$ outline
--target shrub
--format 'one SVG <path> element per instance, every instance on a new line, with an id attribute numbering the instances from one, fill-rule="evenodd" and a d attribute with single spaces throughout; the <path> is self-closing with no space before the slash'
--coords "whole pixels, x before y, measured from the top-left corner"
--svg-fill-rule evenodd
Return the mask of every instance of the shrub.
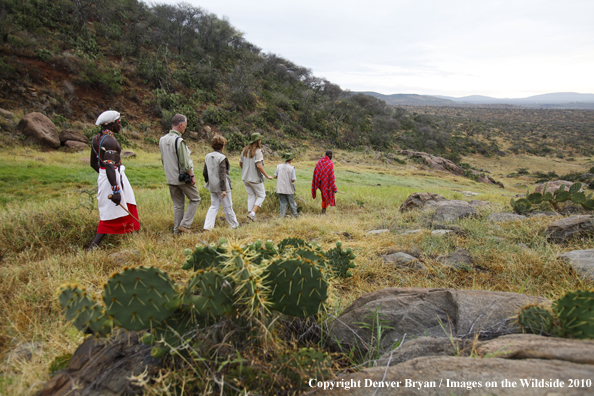
<path id="1" fill-rule="evenodd" d="M 248 144 L 249 138 L 245 136 L 239 132 L 235 131 L 231 131 L 225 136 L 228 142 L 226 146 L 229 151 L 240 151 Z"/>
<path id="2" fill-rule="evenodd" d="M 203 111 L 202 116 L 203 120 L 208 123 L 218 125 L 222 125 L 229 122 L 229 116 L 228 112 L 220 108 L 216 107 L 210 107 Z"/>

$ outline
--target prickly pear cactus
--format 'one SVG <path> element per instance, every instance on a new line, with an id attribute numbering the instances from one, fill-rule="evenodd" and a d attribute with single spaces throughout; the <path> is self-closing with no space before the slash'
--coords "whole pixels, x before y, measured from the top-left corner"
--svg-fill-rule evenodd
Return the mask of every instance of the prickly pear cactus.
<path id="1" fill-rule="evenodd" d="M 225 279 L 221 269 L 216 268 L 209 270 L 198 270 L 190 280 L 186 287 L 183 297 L 183 304 L 192 305 L 192 309 L 196 310 L 196 314 L 203 317 L 217 317 L 222 315 L 231 313 L 233 306 L 233 292 L 231 284 Z"/>
<path id="2" fill-rule="evenodd" d="M 139 330 L 154 327 L 174 313 L 180 306 L 181 298 L 169 276 L 159 269 L 150 267 L 138 267 L 134 268 L 126 268 L 121 272 L 113 274 L 106 284 L 103 298 L 108 317 L 113 319 L 114 323 L 128 330 Z"/>
<path id="3" fill-rule="evenodd" d="M 530 306 L 523 309 L 520 313 L 518 319 L 519 323 L 523 326 L 525 330 L 529 331 L 536 334 L 551 333 L 553 325 L 553 316 L 549 310 L 536 306 Z"/>
<path id="4" fill-rule="evenodd" d="M 530 201 L 529 200 L 525 198 L 521 198 L 517 200 L 515 200 L 512 198 L 510 202 L 511 205 L 515 213 L 521 214 L 525 213 L 531 210 L 532 209 L 532 205 Z"/>
<path id="5" fill-rule="evenodd" d="M 68 320 L 72 322 L 76 328 L 84 332 L 91 331 L 103 335 L 110 333 L 113 324 L 104 313 L 104 307 L 91 296 L 85 289 L 73 284 L 68 284 L 60 287 L 59 301 Z"/>
<path id="6" fill-rule="evenodd" d="M 356 257 L 350 248 L 345 250 L 341 249 L 342 245 L 340 241 L 336 243 L 336 248 L 329 250 L 326 254 L 326 259 L 331 270 L 334 276 L 338 277 L 338 276 L 346 278 L 352 276 L 352 272 L 349 270 L 356 267 L 356 265 L 353 261 Z"/>
<path id="7" fill-rule="evenodd" d="M 151 356 L 158 358 L 163 356 L 173 348 L 177 348 L 182 344 L 190 342 L 197 333 L 198 329 L 203 325 L 202 318 L 197 317 L 193 312 L 178 310 L 177 312 L 144 334 L 141 340 L 145 345 L 150 345 L 155 347 L 151 350 Z"/>
<path id="8" fill-rule="evenodd" d="M 532 204 L 538 205 L 539 204 L 543 201 L 543 195 L 537 192 L 531 194 L 529 194 L 527 198 L 528 201 Z"/>
<path id="9" fill-rule="evenodd" d="M 265 311 L 270 304 L 268 298 L 268 289 L 264 282 L 264 274 L 265 268 L 259 265 L 254 264 L 253 260 L 258 257 L 256 252 L 250 250 L 237 247 L 232 247 L 230 251 L 227 255 L 228 259 L 225 263 L 224 271 L 227 277 L 234 286 L 233 294 L 237 302 L 246 313 L 251 316 L 257 313 L 262 313 L 262 307 Z"/>
<path id="10" fill-rule="evenodd" d="M 324 304 L 327 299 L 328 285 L 322 273 L 315 265 L 298 260 L 281 260 L 273 261 L 267 268 L 265 273 L 267 285 L 270 291 L 271 308 L 287 315 L 301 317 L 307 317 L 322 311 Z"/>
<path id="11" fill-rule="evenodd" d="M 187 257 L 187 261 L 182 267 L 182 269 L 196 271 L 201 269 L 203 270 L 216 267 L 221 267 L 225 259 L 223 256 L 226 252 L 226 248 L 220 245 L 218 246 L 212 244 L 209 246 L 205 246 L 197 245 L 193 253 L 189 248 L 184 251 Z"/>
<path id="12" fill-rule="evenodd" d="M 252 260 L 253 263 L 257 265 L 261 264 L 263 260 L 269 260 L 276 256 L 278 252 L 274 247 L 273 242 L 269 240 L 265 244 L 260 240 L 258 240 L 253 243 L 247 244 L 247 249 L 255 253 L 256 255 Z"/>
<path id="13" fill-rule="evenodd" d="M 581 339 L 594 338 L 594 293 L 589 291 L 581 290 L 580 291 L 570 292 L 563 297 L 553 302 L 553 311 L 560 320 L 562 333 L 566 335 Z"/>
<path id="14" fill-rule="evenodd" d="M 325 276 L 328 269 L 328 267 L 325 255 L 321 252 L 311 247 L 304 246 L 296 249 L 287 248 L 284 252 L 285 257 L 289 259 L 295 259 L 303 261 L 307 263 L 313 263 Z"/>
<path id="15" fill-rule="evenodd" d="M 304 246 L 311 247 L 311 245 L 302 239 L 298 238 L 289 238 L 291 237 L 283 239 L 281 242 L 279 242 L 277 247 L 279 252 L 283 252 L 287 247 L 299 248 Z"/>

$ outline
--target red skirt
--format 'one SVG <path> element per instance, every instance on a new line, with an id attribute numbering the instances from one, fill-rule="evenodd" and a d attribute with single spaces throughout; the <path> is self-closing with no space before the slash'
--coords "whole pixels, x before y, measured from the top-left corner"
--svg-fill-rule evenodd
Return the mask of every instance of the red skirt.
<path id="1" fill-rule="evenodd" d="M 140 230 L 140 223 L 133 218 L 129 215 L 126 216 L 106 221 L 100 220 L 97 230 L 97 234 L 123 234 L 132 232 Z M 136 206 L 132 204 L 128 204 L 128 210 L 134 217 L 139 218 Z"/>

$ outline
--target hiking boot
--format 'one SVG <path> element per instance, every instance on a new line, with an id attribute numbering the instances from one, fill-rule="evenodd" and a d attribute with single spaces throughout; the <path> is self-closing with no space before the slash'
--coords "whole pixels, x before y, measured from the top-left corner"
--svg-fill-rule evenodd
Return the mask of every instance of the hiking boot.
<path id="1" fill-rule="evenodd" d="M 254 214 L 248 213 L 247 218 L 252 221 L 255 222 L 256 222 L 256 215 Z"/>
<path id="2" fill-rule="evenodd" d="M 177 230 L 177 234 L 188 234 L 192 233 L 190 229 L 182 226 L 178 226 Z"/>

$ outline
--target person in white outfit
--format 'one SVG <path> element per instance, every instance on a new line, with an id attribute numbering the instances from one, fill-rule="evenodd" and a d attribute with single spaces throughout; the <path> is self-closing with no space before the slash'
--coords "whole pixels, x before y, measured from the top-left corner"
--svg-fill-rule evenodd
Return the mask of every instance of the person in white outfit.
<path id="1" fill-rule="evenodd" d="M 256 212 L 261 206 L 266 196 L 263 177 L 269 179 L 273 178 L 266 173 L 264 166 L 264 160 L 261 148 L 261 140 L 263 136 L 259 133 L 252 134 L 248 145 L 242 151 L 240 159 L 240 166 L 242 169 L 242 177 L 248 196 L 248 214 L 247 216 L 249 220 L 256 221 Z"/>
<path id="2" fill-rule="evenodd" d="M 206 183 L 205 187 L 209 190 L 211 198 L 211 205 L 206 216 L 203 229 L 209 231 L 214 228 L 217 214 L 222 204 L 227 223 L 234 229 L 239 226 L 233 207 L 231 192 L 232 187 L 229 175 L 230 167 L 228 159 L 222 152 L 227 142 L 227 141 L 222 135 L 215 135 L 211 141 L 211 147 L 215 150 L 205 156 L 205 163 L 203 171 L 204 179 Z"/>
<path id="3" fill-rule="evenodd" d="M 285 162 L 276 166 L 277 168 L 274 174 L 274 178 L 277 179 L 277 187 L 276 191 L 279 196 L 280 208 L 280 217 L 284 219 L 286 212 L 287 204 L 289 205 L 291 212 L 294 217 L 298 217 L 297 206 L 294 199 L 295 189 L 294 183 L 296 179 L 295 167 L 290 164 L 296 156 L 292 152 L 282 153 L 281 157 Z"/>

